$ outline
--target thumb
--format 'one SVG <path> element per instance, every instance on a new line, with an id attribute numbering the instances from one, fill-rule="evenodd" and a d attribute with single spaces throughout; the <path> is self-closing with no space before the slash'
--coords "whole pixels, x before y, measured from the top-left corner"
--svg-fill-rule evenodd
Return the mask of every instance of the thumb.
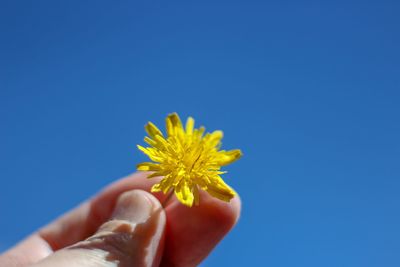
<path id="1" fill-rule="evenodd" d="M 112 216 L 111 220 L 103 224 L 94 235 L 85 240 L 56 252 L 35 265 L 35 267 L 67 267 L 90 267 L 94 266 L 115 267 L 135 266 L 142 267 L 158 266 L 161 258 L 163 246 L 163 238 L 166 220 L 164 211 L 156 198 L 147 192 L 139 190 L 133 190 L 125 193 L 119 197 Z"/>

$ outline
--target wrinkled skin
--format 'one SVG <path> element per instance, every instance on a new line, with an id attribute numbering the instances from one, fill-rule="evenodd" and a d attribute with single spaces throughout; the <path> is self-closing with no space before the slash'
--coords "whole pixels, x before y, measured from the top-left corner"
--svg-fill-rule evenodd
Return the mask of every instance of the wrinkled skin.
<path id="1" fill-rule="evenodd" d="M 228 203 L 221 201 L 201 192 L 201 202 L 199 206 L 187 207 L 172 198 L 165 209 L 161 205 L 166 196 L 160 193 L 154 194 L 148 193 L 152 185 L 161 179 L 157 178 L 149 180 L 145 178 L 148 174 L 143 172 L 131 175 L 116 182 L 107 187 L 97 195 L 33 234 L 0 256 L 0 266 L 16 267 L 31 266 L 40 267 L 51 266 L 55 267 L 94 266 L 163 266 L 186 267 L 197 266 L 212 250 L 224 236 L 228 233 L 238 220 L 240 212 L 240 200 L 237 196 Z"/>

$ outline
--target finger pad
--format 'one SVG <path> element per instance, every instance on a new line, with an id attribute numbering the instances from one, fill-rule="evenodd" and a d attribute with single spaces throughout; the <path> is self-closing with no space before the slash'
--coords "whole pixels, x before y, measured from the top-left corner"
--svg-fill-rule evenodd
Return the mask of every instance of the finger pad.
<path id="1" fill-rule="evenodd" d="M 166 245 L 164 254 L 165 264 L 162 266 L 195 266 L 203 260 L 236 223 L 240 214 L 240 200 L 237 196 L 229 203 L 224 202 L 214 198 L 203 192 L 201 194 L 201 202 L 199 206 L 187 207 L 176 201 L 167 207 L 167 228 Z"/>

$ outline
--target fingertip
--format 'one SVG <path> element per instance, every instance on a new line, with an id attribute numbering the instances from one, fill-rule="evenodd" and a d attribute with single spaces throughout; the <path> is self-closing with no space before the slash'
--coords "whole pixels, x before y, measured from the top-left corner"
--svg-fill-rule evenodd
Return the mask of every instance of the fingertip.
<path id="1" fill-rule="evenodd" d="M 236 225 L 238 222 L 240 218 L 241 214 L 242 206 L 242 202 L 240 197 L 237 193 L 236 195 L 230 202 L 233 220 L 234 222 L 232 226 Z"/>
<path id="2" fill-rule="evenodd" d="M 218 222 L 218 227 L 226 231 L 227 232 L 233 228 L 239 220 L 241 211 L 241 200 L 238 194 L 232 199 L 228 202 L 222 201 L 209 195 L 205 192 L 202 192 L 201 198 L 202 200 L 199 206 L 195 207 L 198 211 L 198 213 L 202 214 L 202 219 L 207 220 Z"/>
<path id="3" fill-rule="evenodd" d="M 140 223 L 146 221 L 149 217 L 160 214 L 162 218 L 161 219 L 165 222 L 165 215 L 163 211 L 159 200 L 149 193 L 143 190 L 132 190 L 122 193 L 118 198 L 111 219 L 125 220 L 130 221 L 136 223 Z"/>
<path id="4" fill-rule="evenodd" d="M 58 251 L 40 262 L 37 266 L 81 266 L 136 266 L 141 267 L 158 266 L 163 252 L 166 217 L 159 201 L 148 192 L 141 190 L 132 190 L 123 193 L 117 198 L 114 210 L 109 220 L 102 224 L 95 234 L 84 240 Z"/>
<path id="5" fill-rule="evenodd" d="M 209 195 L 205 192 L 200 192 L 200 204 L 190 208 L 183 205 L 175 199 L 166 209 L 167 217 L 166 243 L 164 256 L 162 266 L 197 266 L 212 250 L 234 226 L 237 222 L 240 216 L 241 208 L 241 201 L 239 196 L 234 197 L 230 202 L 224 202 Z"/>

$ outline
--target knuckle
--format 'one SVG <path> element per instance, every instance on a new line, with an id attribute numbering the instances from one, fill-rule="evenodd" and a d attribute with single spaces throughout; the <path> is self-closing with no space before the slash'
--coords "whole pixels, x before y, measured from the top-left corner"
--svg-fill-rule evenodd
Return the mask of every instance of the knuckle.
<path id="1" fill-rule="evenodd" d="M 114 220 L 103 224 L 97 233 L 89 238 L 70 247 L 70 249 L 74 249 L 79 248 L 94 250 L 95 249 L 103 250 L 108 252 L 107 260 L 115 258 L 115 259 L 128 256 L 132 253 L 132 249 L 135 245 L 133 234 L 134 226 L 126 221 L 120 221 Z"/>

